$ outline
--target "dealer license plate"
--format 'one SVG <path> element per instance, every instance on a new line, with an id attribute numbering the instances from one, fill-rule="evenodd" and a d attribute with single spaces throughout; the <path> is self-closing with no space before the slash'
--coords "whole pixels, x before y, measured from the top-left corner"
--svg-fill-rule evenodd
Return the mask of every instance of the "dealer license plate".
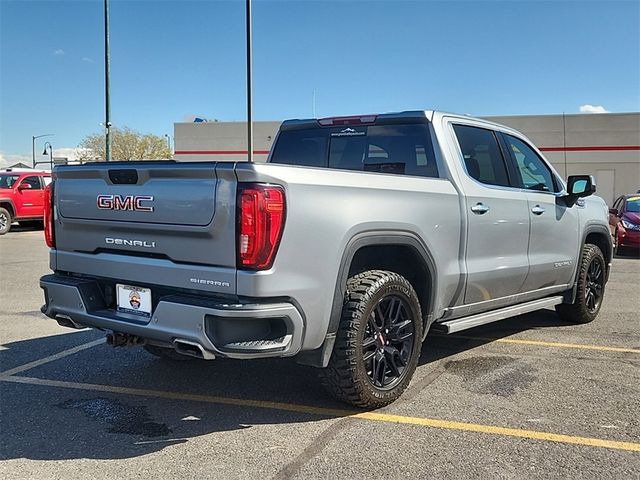
<path id="1" fill-rule="evenodd" d="M 150 289 L 141 287 L 118 284 L 116 285 L 117 297 L 117 310 L 123 312 L 136 314 L 146 316 L 150 316 L 152 308 L 151 291 Z"/>

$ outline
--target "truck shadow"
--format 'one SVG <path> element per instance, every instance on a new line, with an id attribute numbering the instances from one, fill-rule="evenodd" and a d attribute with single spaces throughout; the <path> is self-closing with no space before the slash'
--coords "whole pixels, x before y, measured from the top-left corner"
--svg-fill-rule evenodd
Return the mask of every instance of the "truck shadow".
<path id="1" fill-rule="evenodd" d="M 232 455 L 238 448 L 255 449 L 279 434 L 265 429 L 269 426 L 312 422 L 353 412 L 327 395 L 319 384 L 316 369 L 297 365 L 293 360 L 260 360 L 245 362 L 227 360 L 172 362 L 155 358 L 138 348 L 114 348 L 101 344 L 17 374 L 28 378 L 27 383 L 0 381 L 2 435 L 0 439 L 0 460 L 23 458 L 38 460 L 99 459 L 137 458 L 205 435 L 214 455 Z M 470 331 L 469 336 L 480 339 L 429 336 L 422 351 L 419 369 L 426 368 L 433 362 L 523 330 L 562 326 L 554 312 L 542 311 L 504 321 L 496 325 Z M 96 332 L 82 331 L 9 343 L 0 352 L 0 365 L 3 371 L 98 338 Z M 297 411 L 277 408 L 274 402 L 342 411 L 327 417 L 302 407 Z M 229 433 L 244 429 L 242 442 L 229 442 Z M 57 382 L 53 384 L 37 384 L 37 378 Z M 224 402 L 217 401 L 214 397 L 224 397 Z"/>

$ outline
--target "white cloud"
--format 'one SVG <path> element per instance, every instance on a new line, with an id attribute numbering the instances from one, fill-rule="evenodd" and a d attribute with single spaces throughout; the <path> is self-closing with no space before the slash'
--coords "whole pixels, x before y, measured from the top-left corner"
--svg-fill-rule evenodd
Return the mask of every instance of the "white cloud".
<path id="1" fill-rule="evenodd" d="M 90 63 L 92 64 L 96 62 L 91 58 L 87 57 L 83 57 L 82 56 L 81 61 L 88 63 Z"/>
<path id="2" fill-rule="evenodd" d="M 32 158 L 31 154 L 6 154 L 0 151 L 0 169 L 3 169 L 20 162 L 30 166 L 32 165 Z M 84 149 L 75 147 L 53 148 L 53 157 L 66 157 L 69 161 L 77 160 Z M 47 155 L 42 155 L 42 150 L 36 150 L 35 155 L 37 161 L 47 161 L 50 157 Z M 49 165 L 45 163 L 36 166 L 40 169 L 48 169 Z"/>
<path id="3" fill-rule="evenodd" d="M 57 49 L 53 51 L 54 56 L 55 55 L 60 56 L 65 54 L 65 51 L 62 49 Z"/>
<path id="4" fill-rule="evenodd" d="M 596 105 L 584 104 L 579 107 L 579 111 L 582 113 L 589 113 L 593 114 L 604 113 L 610 113 L 610 112 L 600 105 Z"/>
<path id="5" fill-rule="evenodd" d="M 77 160 L 81 154 L 85 149 L 74 147 L 64 147 L 60 148 L 53 148 L 53 157 L 66 157 L 70 160 Z"/>
<path id="6" fill-rule="evenodd" d="M 32 165 L 32 159 L 31 155 L 11 154 L 7 154 L 0 152 L 0 168 L 6 168 L 17 163 L 21 162 L 27 165 Z"/>

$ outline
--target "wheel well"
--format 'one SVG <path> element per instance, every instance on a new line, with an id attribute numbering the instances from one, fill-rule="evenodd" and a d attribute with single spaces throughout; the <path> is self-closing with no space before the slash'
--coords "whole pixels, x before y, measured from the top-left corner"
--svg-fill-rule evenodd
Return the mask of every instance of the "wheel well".
<path id="1" fill-rule="evenodd" d="M 11 204 L 6 202 L 0 202 L 0 207 L 4 208 L 10 213 L 12 217 L 15 217 L 15 213 Z"/>
<path id="2" fill-rule="evenodd" d="M 349 277 L 368 270 L 377 269 L 390 271 L 400 274 L 410 282 L 417 294 L 425 323 L 431 310 L 432 276 L 423 258 L 415 248 L 407 245 L 372 245 L 362 247 L 355 253 L 350 266 L 348 276 Z"/>
<path id="3" fill-rule="evenodd" d="M 598 246 L 602 252 L 608 265 L 612 259 L 612 251 L 610 239 L 606 237 L 603 233 L 593 232 L 588 234 L 585 240 L 585 243 L 592 244 Z"/>

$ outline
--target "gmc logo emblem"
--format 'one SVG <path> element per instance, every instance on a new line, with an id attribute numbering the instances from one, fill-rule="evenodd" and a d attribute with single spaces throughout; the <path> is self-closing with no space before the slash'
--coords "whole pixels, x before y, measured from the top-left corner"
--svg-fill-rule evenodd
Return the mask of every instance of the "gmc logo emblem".
<path id="1" fill-rule="evenodd" d="M 154 196 L 143 195 L 97 195 L 97 208 L 105 210 L 119 210 L 130 211 L 153 212 L 155 207 L 147 205 L 144 205 L 143 202 L 151 202 L 154 200 Z"/>

